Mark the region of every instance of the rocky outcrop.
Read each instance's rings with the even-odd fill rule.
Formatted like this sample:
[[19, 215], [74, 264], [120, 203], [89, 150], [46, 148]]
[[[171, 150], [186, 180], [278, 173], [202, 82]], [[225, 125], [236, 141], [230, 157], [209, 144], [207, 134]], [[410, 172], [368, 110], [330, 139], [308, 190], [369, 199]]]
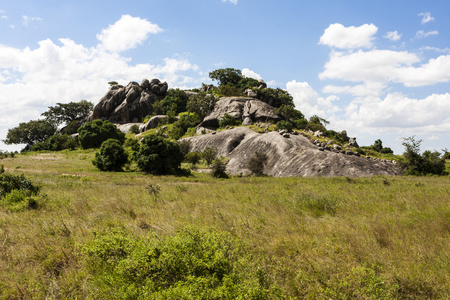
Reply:
[[223, 97], [217, 102], [213, 111], [209, 115], [205, 117], [200, 127], [213, 128], [218, 128], [221, 119], [226, 113], [243, 122], [243, 125], [249, 125], [258, 122], [262, 122], [269, 121], [276, 122], [281, 120], [281, 117], [276, 114], [275, 108], [259, 100], [248, 97]]
[[262, 134], [257, 133], [246, 127], [239, 127], [234, 129], [187, 138], [191, 144], [191, 151], [201, 151], [207, 147], [212, 147], [217, 149], [219, 155], [227, 156], [230, 160], [227, 166], [227, 171], [231, 174], [248, 174], [247, 163], [256, 151], [266, 153], [269, 158], [264, 173], [268, 175], [279, 177], [298, 176], [322, 176], [326, 177], [339, 176], [360, 177], [378, 175], [396, 175], [400, 173], [396, 164], [386, 161], [378, 161], [355, 156], [329, 151], [330, 147], [322, 147], [322, 149], [311, 143], [307, 137], [291, 134], [288, 139], [276, 131]]
[[161, 100], [166, 96], [168, 90], [168, 86], [166, 82], [161, 83], [158, 79], [149, 80], [144, 79], [141, 84], [134, 82], [130, 82], [126, 87], [119, 85], [113, 85], [107, 93], [94, 108], [86, 121], [91, 121], [97, 119], [107, 120], [114, 123], [118, 123], [122, 124], [127, 123], [135, 123], [140, 121], [146, 116], [153, 112], [152, 104], [156, 101]]

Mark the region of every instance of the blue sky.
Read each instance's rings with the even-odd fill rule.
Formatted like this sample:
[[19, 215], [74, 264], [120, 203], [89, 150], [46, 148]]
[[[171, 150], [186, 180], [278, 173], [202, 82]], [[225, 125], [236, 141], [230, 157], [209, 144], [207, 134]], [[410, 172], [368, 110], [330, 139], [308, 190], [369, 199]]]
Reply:
[[[4, 139], [8, 129], [38, 117], [51, 105], [86, 99], [96, 104], [107, 91], [108, 81], [115, 80], [122, 84], [155, 78], [167, 81], [172, 88], [194, 88], [209, 82], [208, 73], [215, 69], [229, 67], [241, 69], [246, 76], [264, 79], [270, 86], [286, 89], [293, 95], [297, 108], [308, 117], [316, 114], [330, 121], [329, 128], [339, 131], [346, 130], [350, 136], [356, 136], [360, 145], [371, 145], [377, 138], [397, 153], [402, 153], [401, 137], [415, 136], [423, 141], [422, 150], [450, 148], [450, 0], [427, 1], [395, 0], [359, 1], [319, 0], [314, 1], [222, 0], [111, 1], [0, 0], [0, 139]], [[21, 146], [7, 146], [0, 142], [0, 150], [19, 150]]]

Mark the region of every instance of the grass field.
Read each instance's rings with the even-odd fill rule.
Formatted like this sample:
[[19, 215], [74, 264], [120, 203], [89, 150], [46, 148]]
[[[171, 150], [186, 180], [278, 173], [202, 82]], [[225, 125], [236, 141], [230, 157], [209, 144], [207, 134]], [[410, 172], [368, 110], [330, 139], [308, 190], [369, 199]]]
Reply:
[[0, 207], [0, 299], [117, 299], [121, 298], [176, 299], [234, 299], [237, 295], [245, 299], [450, 299], [450, 177], [295, 178], [235, 177], [228, 179], [215, 179], [204, 173], [193, 173], [190, 177], [152, 176], [137, 172], [108, 173], [98, 171], [92, 164], [93, 150], [55, 153], [32, 153], [0, 160], [8, 173], [23, 174], [42, 187], [38, 200], [38, 208], [14, 213]]

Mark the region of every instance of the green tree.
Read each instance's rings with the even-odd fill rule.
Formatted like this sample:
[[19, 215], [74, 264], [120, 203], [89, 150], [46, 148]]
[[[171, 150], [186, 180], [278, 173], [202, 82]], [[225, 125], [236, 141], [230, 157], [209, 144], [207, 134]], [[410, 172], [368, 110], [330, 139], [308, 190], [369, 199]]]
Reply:
[[253, 78], [248, 77], [244, 77], [239, 81], [238, 86], [240, 89], [245, 91], [246, 89], [250, 88], [254, 88], [259, 86], [260, 84], [261, 83], [257, 80]]
[[293, 97], [286, 91], [279, 88], [275, 89], [271, 88], [265, 88], [261, 90], [258, 90], [258, 99], [276, 108], [278, 108], [282, 106], [282, 105], [286, 105], [294, 107]]
[[170, 89], [167, 95], [164, 99], [160, 101], [161, 109], [164, 114], [167, 114], [168, 111], [174, 111], [176, 115], [177, 114], [181, 112], [185, 112], [187, 110], [186, 108], [189, 98], [185, 91], [178, 89]]
[[217, 154], [217, 150], [211, 147], [207, 147], [202, 151], [201, 155], [202, 159], [204, 159], [208, 165], [211, 165], [212, 161], [216, 158]]
[[102, 143], [100, 148], [100, 152], [95, 154], [95, 158], [92, 162], [99, 170], [104, 171], [121, 171], [123, 167], [128, 161], [128, 156], [123, 147], [121, 142], [115, 139], [109, 139]]
[[401, 145], [405, 146], [404, 159], [401, 163], [401, 166], [405, 172], [406, 175], [424, 175], [428, 174], [445, 175], [445, 159], [440, 157], [440, 153], [436, 151], [433, 152], [429, 151], [425, 151], [421, 156], [420, 151], [420, 146], [423, 140], [416, 140], [414, 135], [413, 137], [403, 138], [404, 141]]
[[188, 128], [193, 127], [200, 123], [201, 121], [199, 116], [195, 113], [184, 112], [179, 115], [179, 119], [175, 122], [174, 123], [170, 133], [169, 134], [170, 137], [177, 140], [181, 138], [186, 132]]
[[219, 86], [229, 84], [236, 86], [239, 84], [239, 83], [243, 78], [241, 70], [236, 69], [232, 68], [226, 68], [224, 69], [220, 69], [213, 71], [209, 73], [209, 77], [213, 80], [214, 80], [218, 81]]
[[8, 130], [8, 132], [5, 140], [3, 140], [5, 144], [27, 144], [29, 147], [39, 142], [44, 142], [48, 137], [52, 136], [56, 133], [57, 129], [56, 125], [52, 122], [45, 120], [35, 120], [37, 121], [32, 121], [21, 123], [20, 122], [19, 126]]
[[214, 95], [205, 93], [198, 93], [198, 94], [190, 96], [187, 105], [187, 111], [197, 113], [200, 117], [202, 119], [206, 116], [212, 111], [213, 111], [215, 105], [217, 101], [217, 99]]
[[219, 157], [221, 158], [214, 159], [211, 164], [211, 173], [213, 177], [218, 178], [228, 178], [228, 174], [226, 172], [226, 167], [229, 161], [230, 160], [226, 157]]
[[182, 152], [178, 143], [163, 138], [157, 135], [153, 134], [147, 136], [142, 139], [140, 148], [136, 155], [136, 159], [138, 167], [140, 170], [154, 174], [169, 174], [178, 171], [184, 158], [184, 154]]
[[370, 147], [374, 150], [378, 152], [382, 152], [381, 151], [383, 148], [382, 142], [379, 138], [378, 140], [376, 140], [372, 146]]
[[295, 121], [304, 119], [305, 117], [301, 112], [301, 111], [295, 109], [294, 106], [289, 105], [285, 104], [283, 104], [275, 110], [277, 114], [282, 116], [285, 120], [289, 120], [291, 119]]
[[41, 114], [43, 115], [47, 121], [53, 122], [58, 125], [63, 124], [68, 124], [73, 121], [80, 121], [86, 118], [89, 114], [93, 108], [93, 104], [86, 100], [82, 100], [78, 102], [70, 102], [66, 104], [58, 103], [53, 107], [49, 107], [47, 111]]
[[108, 121], [103, 121], [98, 119], [91, 122], [86, 123], [78, 129], [79, 135], [79, 143], [83, 149], [96, 148], [100, 147], [103, 142], [111, 138], [117, 140], [122, 144], [125, 140], [125, 134], [120, 131], [115, 125]]

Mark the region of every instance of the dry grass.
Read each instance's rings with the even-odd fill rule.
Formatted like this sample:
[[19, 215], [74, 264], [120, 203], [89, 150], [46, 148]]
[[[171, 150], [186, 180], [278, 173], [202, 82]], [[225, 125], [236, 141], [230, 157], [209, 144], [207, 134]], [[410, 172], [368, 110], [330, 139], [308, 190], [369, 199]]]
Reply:
[[[136, 236], [145, 236], [151, 233], [163, 236], [172, 235], [179, 229], [188, 226], [207, 228], [231, 233], [242, 240], [254, 254], [263, 258], [268, 280], [279, 287], [286, 298], [337, 299], [448, 299], [450, 288], [450, 177], [379, 177], [355, 179], [345, 178], [263, 178], [237, 177], [225, 180], [212, 178], [206, 174], [197, 173], [189, 177], [155, 177], [136, 172], [124, 173], [103, 173], [94, 168], [91, 162], [94, 152], [78, 151], [72, 152], [20, 155], [0, 161], [9, 173], [24, 174], [42, 187], [39, 209], [15, 213], [0, 210], [0, 299], [27, 298], [92, 298], [92, 275], [83, 263], [81, 247], [92, 240], [96, 233], [107, 228], [121, 228]], [[161, 187], [159, 192], [149, 194], [148, 185]]]

